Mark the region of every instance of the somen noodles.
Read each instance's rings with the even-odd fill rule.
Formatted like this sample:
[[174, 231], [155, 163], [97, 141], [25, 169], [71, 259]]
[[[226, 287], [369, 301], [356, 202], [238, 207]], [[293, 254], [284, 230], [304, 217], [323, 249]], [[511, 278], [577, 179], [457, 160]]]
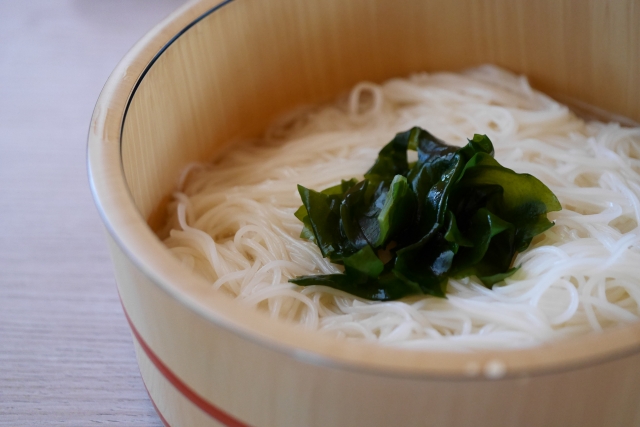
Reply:
[[[344, 338], [376, 341], [382, 344], [417, 349], [458, 349], [523, 347], [640, 320], [640, 280], [637, 274], [640, 258], [640, 129], [583, 120], [555, 101], [530, 87], [526, 79], [489, 65], [458, 73], [415, 74], [405, 79], [392, 79], [380, 85], [360, 82], [348, 94], [331, 104], [298, 108], [275, 122], [260, 140], [241, 142], [210, 165], [191, 164], [183, 172], [169, 209], [165, 243], [184, 265], [206, 278], [213, 288], [269, 313], [273, 317]], [[498, 162], [520, 173], [531, 173], [549, 187], [561, 202], [563, 210], [548, 214], [555, 226], [534, 239], [529, 249], [519, 254], [513, 264], [521, 268], [512, 276], [488, 289], [474, 277], [448, 281], [447, 299], [419, 296], [388, 302], [367, 301], [325, 286], [300, 287], [288, 282], [291, 277], [340, 272], [342, 268], [323, 258], [316, 245], [299, 237], [303, 225], [293, 214], [301, 203], [295, 184], [318, 190], [340, 183], [340, 179], [362, 178], [382, 147], [397, 133], [418, 125], [449, 143], [461, 146], [474, 134], [487, 134], [494, 144]]]

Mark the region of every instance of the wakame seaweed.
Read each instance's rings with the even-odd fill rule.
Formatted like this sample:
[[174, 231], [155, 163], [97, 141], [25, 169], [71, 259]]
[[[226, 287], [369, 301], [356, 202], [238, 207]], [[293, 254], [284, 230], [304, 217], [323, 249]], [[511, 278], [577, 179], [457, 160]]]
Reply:
[[[477, 134], [462, 148], [451, 146], [421, 128], [415, 127], [399, 134], [380, 151], [377, 160], [361, 181], [353, 179], [319, 192], [298, 186], [303, 204], [294, 215], [304, 223], [301, 237], [316, 243], [323, 255], [335, 263], [344, 265], [344, 274], [313, 275], [297, 277], [289, 281], [302, 286], [324, 285], [372, 300], [392, 300], [415, 294], [426, 294], [444, 298], [448, 278], [476, 276], [488, 287], [516, 272], [512, 262], [517, 252], [527, 249], [533, 237], [553, 226], [546, 213], [562, 209], [556, 197], [540, 180], [528, 174], [519, 174], [500, 165], [493, 157], [493, 145], [487, 136]], [[408, 163], [407, 149], [417, 151], [418, 159], [415, 163]]]

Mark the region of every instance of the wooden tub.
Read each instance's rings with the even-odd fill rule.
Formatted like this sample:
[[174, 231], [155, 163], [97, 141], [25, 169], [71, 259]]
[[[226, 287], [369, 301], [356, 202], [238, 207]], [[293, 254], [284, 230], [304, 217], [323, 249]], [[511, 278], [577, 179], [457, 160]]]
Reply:
[[640, 426], [640, 323], [526, 350], [469, 353], [403, 351], [370, 344], [342, 342], [270, 320], [222, 295], [211, 293], [205, 280], [184, 270], [151, 230], [162, 218], [157, 213], [174, 187], [181, 169], [189, 162], [211, 158], [229, 139], [258, 134], [272, 118], [295, 106], [329, 99], [361, 80], [379, 81], [417, 71], [452, 70], [490, 62], [528, 76], [535, 87], [560, 98], [577, 100], [640, 121], [640, 3], [632, 1], [429, 0], [240, 0], [228, 1], [204, 0], [188, 3], [156, 27], [129, 52], [110, 77], [98, 101], [90, 128], [88, 158], [92, 191], [106, 227], [122, 304], [131, 326], [142, 377], [165, 424], [172, 426], [330, 427], [415, 426], [562, 426]]

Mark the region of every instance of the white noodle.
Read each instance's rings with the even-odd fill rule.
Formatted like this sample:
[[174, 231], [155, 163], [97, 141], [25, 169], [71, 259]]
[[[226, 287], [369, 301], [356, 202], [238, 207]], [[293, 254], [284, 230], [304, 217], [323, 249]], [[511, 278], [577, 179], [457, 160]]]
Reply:
[[[166, 244], [185, 265], [205, 277], [214, 287], [278, 318], [347, 339], [376, 341], [382, 344], [414, 349], [464, 349], [525, 347], [639, 320], [640, 284], [638, 273], [640, 254], [640, 129], [596, 122], [585, 123], [564, 106], [531, 88], [526, 79], [490, 65], [460, 73], [417, 74], [405, 79], [392, 79], [380, 85], [362, 81], [335, 104], [301, 108], [276, 121], [262, 140], [246, 142], [211, 165], [190, 164], [182, 174], [170, 210]], [[353, 177], [361, 179], [383, 145], [396, 133], [419, 125], [452, 144], [462, 145], [475, 133], [486, 133], [495, 144], [497, 161], [517, 171], [534, 174], [556, 193], [564, 209], [549, 215], [557, 224], [538, 238], [514, 262], [522, 268], [505, 282], [489, 290], [473, 278], [449, 281], [447, 299], [417, 296], [391, 302], [370, 302], [323, 286], [299, 287], [286, 280], [299, 275], [336, 273], [342, 270], [324, 259], [315, 245], [299, 238], [301, 223], [292, 215], [301, 203], [295, 184], [319, 190]]]

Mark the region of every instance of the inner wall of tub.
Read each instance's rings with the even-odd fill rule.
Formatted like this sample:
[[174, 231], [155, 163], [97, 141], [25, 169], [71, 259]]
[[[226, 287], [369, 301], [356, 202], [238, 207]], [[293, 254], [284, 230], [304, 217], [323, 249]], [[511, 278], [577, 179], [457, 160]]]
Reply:
[[[420, 2], [405, 0], [390, 2], [384, 0], [344, 2], [337, 0], [302, 2], [279, 0], [268, 2], [251, 2], [236, 0], [207, 15], [170, 44], [148, 70], [132, 95], [124, 123], [121, 143], [124, 172], [134, 203], [153, 228], [163, 221], [162, 212], [182, 168], [190, 162], [211, 159], [228, 141], [259, 134], [273, 118], [297, 105], [313, 103], [330, 98], [362, 80], [377, 82], [418, 71], [455, 70], [484, 63], [493, 63], [528, 76], [537, 88], [640, 120], [640, 78], [640, 57], [640, 36], [630, 39], [626, 33], [611, 33], [610, 28], [630, 12], [622, 6], [604, 13], [597, 1], [566, 16], [559, 2], [494, 1], [477, 3], [472, 0]], [[610, 36], [605, 40], [588, 36], [599, 29]], [[609, 45], [626, 46], [617, 51]]]

